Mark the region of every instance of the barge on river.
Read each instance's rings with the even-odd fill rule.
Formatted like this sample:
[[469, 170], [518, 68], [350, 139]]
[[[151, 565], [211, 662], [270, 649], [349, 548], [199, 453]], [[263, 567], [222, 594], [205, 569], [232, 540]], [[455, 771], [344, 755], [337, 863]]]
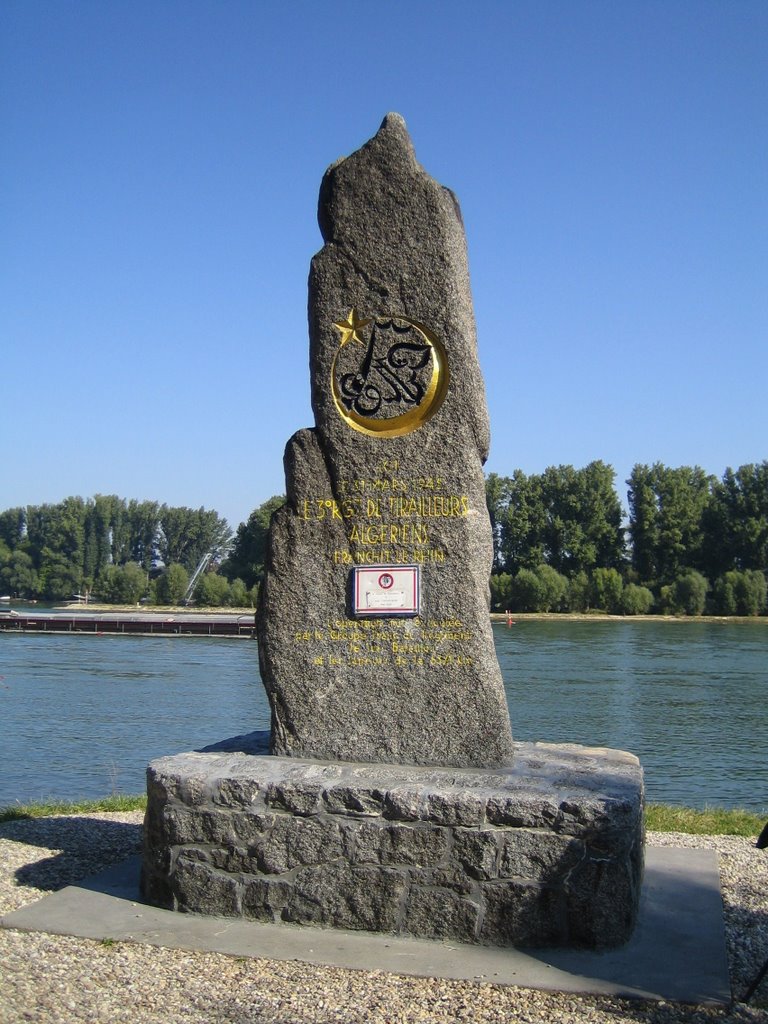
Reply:
[[96, 635], [112, 634], [213, 636], [250, 638], [256, 635], [254, 614], [229, 615], [225, 614], [181, 613], [174, 615], [157, 614], [142, 612], [134, 614], [118, 613], [91, 613], [83, 612], [30, 614], [0, 611], [0, 631], [34, 633], [76, 633]]

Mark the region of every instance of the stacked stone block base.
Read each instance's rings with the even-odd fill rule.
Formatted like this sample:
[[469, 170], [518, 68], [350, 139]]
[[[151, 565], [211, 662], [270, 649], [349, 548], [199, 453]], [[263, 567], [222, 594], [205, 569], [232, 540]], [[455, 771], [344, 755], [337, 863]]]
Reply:
[[642, 769], [634, 756], [624, 752], [567, 745], [517, 744], [515, 765], [508, 769], [440, 769], [396, 765], [325, 762], [238, 753], [189, 753], [158, 759], [149, 768], [142, 889], [148, 902], [175, 910], [264, 921], [344, 928], [503, 946], [607, 948], [623, 944], [631, 934], [637, 914], [643, 863]]

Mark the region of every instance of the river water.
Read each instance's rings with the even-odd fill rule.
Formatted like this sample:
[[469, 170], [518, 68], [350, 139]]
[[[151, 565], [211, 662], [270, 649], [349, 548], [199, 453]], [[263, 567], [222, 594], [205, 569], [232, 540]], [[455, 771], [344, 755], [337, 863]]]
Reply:
[[[763, 813], [768, 807], [768, 766], [762, 741], [768, 733], [768, 628], [765, 623], [523, 621], [513, 626], [494, 624], [497, 649], [510, 705], [515, 738], [616, 747], [636, 752], [645, 767], [648, 800], [693, 806], [745, 807]], [[73, 799], [143, 791], [145, 765], [154, 757], [200, 747], [226, 737], [269, 727], [268, 708], [258, 674], [257, 646], [253, 641], [209, 638], [0, 634], [0, 806], [40, 799]]]

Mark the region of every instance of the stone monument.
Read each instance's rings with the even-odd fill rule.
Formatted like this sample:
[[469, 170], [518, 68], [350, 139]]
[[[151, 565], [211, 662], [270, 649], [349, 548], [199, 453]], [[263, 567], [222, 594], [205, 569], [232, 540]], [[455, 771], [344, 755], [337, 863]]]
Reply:
[[488, 584], [493, 552], [482, 467], [488, 454], [489, 426], [478, 359], [463, 227], [456, 198], [419, 167], [402, 117], [390, 113], [371, 142], [327, 171], [320, 190], [319, 219], [325, 245], [312, 262], [309, 286], [310, 366], [315, 429], [301, 431], [289, 441], [285, 455], [287, 504], [274, 516], [258, 623], [261, 672], [272, 707], [272, 753], [301, 757], [467, 767], [496, 767], [512, 763], [513, 751], [508, 709], [491, 633]]
[[642, 770], [632, 754], [570, 745], [514, 744], [494, 645], [487, 602], [492, 547], [482, 468], [490, 442], [484, 392], [478, 361], [463, 226], [456, 197], [419, 167], [402, 117], [390, 113], [367, 145], [328, 169], [320, 188], [319, 221], [325, 244], [312, 262], [309, 286], [310, 371], [315, 428], [298, 431], [286, 446], [287, 503], [272, 519], [266, 571], [257, 619], [261, 672], [273, 714], [269, 751], [256, 734], [226, 746], [156, 760], [150, 765], [142, 887], [150, 902], [185, 911], [503, 945], [608, 947], [627, 940], [637, 914], [643, 854]]

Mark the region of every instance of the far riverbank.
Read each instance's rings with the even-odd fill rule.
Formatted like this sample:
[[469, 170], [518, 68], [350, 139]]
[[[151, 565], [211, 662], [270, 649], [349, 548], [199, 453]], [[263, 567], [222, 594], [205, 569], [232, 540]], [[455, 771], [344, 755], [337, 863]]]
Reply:
[[[768, 625], [768, 616], [716, 616], [712, 615], [690, 616], [660, 615], [649, 614], [641, 615], [617, 615], [600, 612], [579, 613], [575, 612], [490, 612], [491, 622], [506, 622], [509, 614], [514, 621], [587, 622], [624, 622], [712, 623]], [[254, 607], [243, 607], [173, 606], [117, 605], [93, 602], [83, 603], [70, 603], [51, 606], [49, 610], [69, 613], [76, 609], [97, 613], [135, 613], [139, 611], [148, 615], [190, 614], [215, 615], [255, 615]]]

